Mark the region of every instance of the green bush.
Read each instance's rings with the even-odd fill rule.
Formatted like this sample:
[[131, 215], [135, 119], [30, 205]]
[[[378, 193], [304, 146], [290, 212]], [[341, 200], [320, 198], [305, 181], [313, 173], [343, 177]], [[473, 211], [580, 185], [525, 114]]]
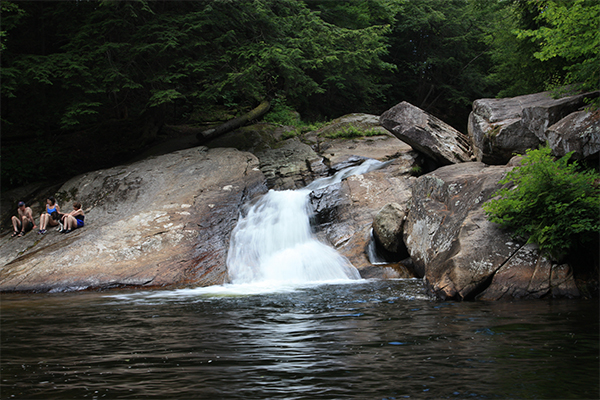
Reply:
[[291, 107], [287, 104], [285, 98], [276, 98], [271, 101], [271, 108], [264, 118], [263, 117], [264, 121], [269, 123], [290, 126], [297, 126], [301, 124], [301, 121], [298, 113]]
[[371, 129], [363, 130], [359, 128], [351, 125], [345, 127], [340, 130], [325, 134], [324, 136], [328, 138], [343, 138], [347, 139], [363, 137], [378, 136], [382, 135], [382, 133], [376, 129], [372, 128]]
[[519, 167], [515, 167], [500, 183], [511, 185], [500, 190], [493, 195], [500, 197], [488, 201], [483, 207], [490, 220], [514, 231], [517, 235], [527, 239], [529, 243], [537, 243], [542, 251], [556, 260], [561, 261], [567, 254], [578, 246], [595, 238], [600, 230], [600, 191], [598, 185], [600, 174], [593, 170], [580, 171], [577, 162], [569, 163], [572, 152], [557, 160], [552, 157], [550, 148], [543, 148], [538, 150], [528, 150]]

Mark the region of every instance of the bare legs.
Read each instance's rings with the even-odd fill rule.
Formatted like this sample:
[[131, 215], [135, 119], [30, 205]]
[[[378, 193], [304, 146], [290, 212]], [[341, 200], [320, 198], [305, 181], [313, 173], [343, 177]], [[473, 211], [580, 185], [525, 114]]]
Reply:
[[51, 216], [50, 214], [44, 213], [40, 216], [40, 233], [45, 233], [47, 228], [57, 226], [58, 224]]
[[30, 229], [29, 227], [31, 226], [31, 229], [35, 228], [35, 225], [32, 225], [30, 221], [24, 215], [21, 220], [17, 216], [12, 216], [11, 220], [12, 222], [14, 233], [13, 232], [13, 237], [19, 235], [17, 236], [22, 236]]
[[65, 217], [63, 221], [64, 229], [68, 231], [72, 231], [78, 227], [77, 220], [76, 218], [71, 215], [65, 215]]

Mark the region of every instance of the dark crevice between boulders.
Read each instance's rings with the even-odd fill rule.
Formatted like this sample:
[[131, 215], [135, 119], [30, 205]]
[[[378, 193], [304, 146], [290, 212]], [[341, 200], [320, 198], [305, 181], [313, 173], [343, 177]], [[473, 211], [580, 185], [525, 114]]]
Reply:
[[464, 300], [476, 300], [483, 292], [489, 288], [497, 272], [513, 259], [512, 258], [520, 251], [521, 247], [520, 245], [516, 250], [487, 277], [474, 287], [474, 289], [469, 292], [464, 298]]
[[596, 298], [600, 297], [599, 280], [600, 282], [600, 233], [596, 233], [590, 241], [586, 245], [580, 244], [577, 248], [570, 252], [565, 261], [571, 266], [574, 280], [578, 290], [583, 298]]
[[[501, 267], [500, 267], [495, 270], [487, 277], [474, 287], [462, 300], [469, 301], [474, 300], [490, 286], [496, 273]], [[504, 265], [505, 263], [501, 264]]]

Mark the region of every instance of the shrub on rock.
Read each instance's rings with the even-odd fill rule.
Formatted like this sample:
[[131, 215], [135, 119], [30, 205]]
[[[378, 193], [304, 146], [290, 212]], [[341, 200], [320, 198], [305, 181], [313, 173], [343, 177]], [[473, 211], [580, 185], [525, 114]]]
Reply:
[[510, 170], [500, 184], [514, 184], [495, 193], [498, 197], [486, 203], [484, 208], [491, 221], [511, 229], [518, 235], [527, 239], [529, 243], [536, 243], [540, 248], [558, 261], [579, 245], [591, 240], [600, 230], [600, 189], [598, 185], [600, 174], [593, 170], [579, 171], [577, 162], [569, 163], [572, 152], [557, 160], [552, 157], [550, 147], [537, 150], [528, 150], [519, 167]]

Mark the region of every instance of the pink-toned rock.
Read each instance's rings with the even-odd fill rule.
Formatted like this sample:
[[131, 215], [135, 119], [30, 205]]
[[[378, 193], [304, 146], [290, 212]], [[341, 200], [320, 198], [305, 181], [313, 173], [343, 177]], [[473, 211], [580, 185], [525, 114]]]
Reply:
[[93, 172], [74, 178], [61, 187], [59, 199], [64, 210], [68, 210], [72, 201], [64, 196], [73, 196], [82, 203], [86, 214], [86, 226], [68, 234], [61, 234], [52, 229], [44, 236], [32, 232], [21, 238], [2, 238], [0, 277], [0, 291], [33, 291], [38, 292], [76, 290], [91, 288], [103, 289], [124, 286], [149, 288], [156, 287], [204, 286], [223, 283], [227, 280], [226, 257], [230, 233], [238, 219], [239, 211], [243, 204], [257, 194], [265, 191], [264, 179], [255, 156], [232, 149], [208, 149], [197, 147], [145, 160], [130, 165]]

